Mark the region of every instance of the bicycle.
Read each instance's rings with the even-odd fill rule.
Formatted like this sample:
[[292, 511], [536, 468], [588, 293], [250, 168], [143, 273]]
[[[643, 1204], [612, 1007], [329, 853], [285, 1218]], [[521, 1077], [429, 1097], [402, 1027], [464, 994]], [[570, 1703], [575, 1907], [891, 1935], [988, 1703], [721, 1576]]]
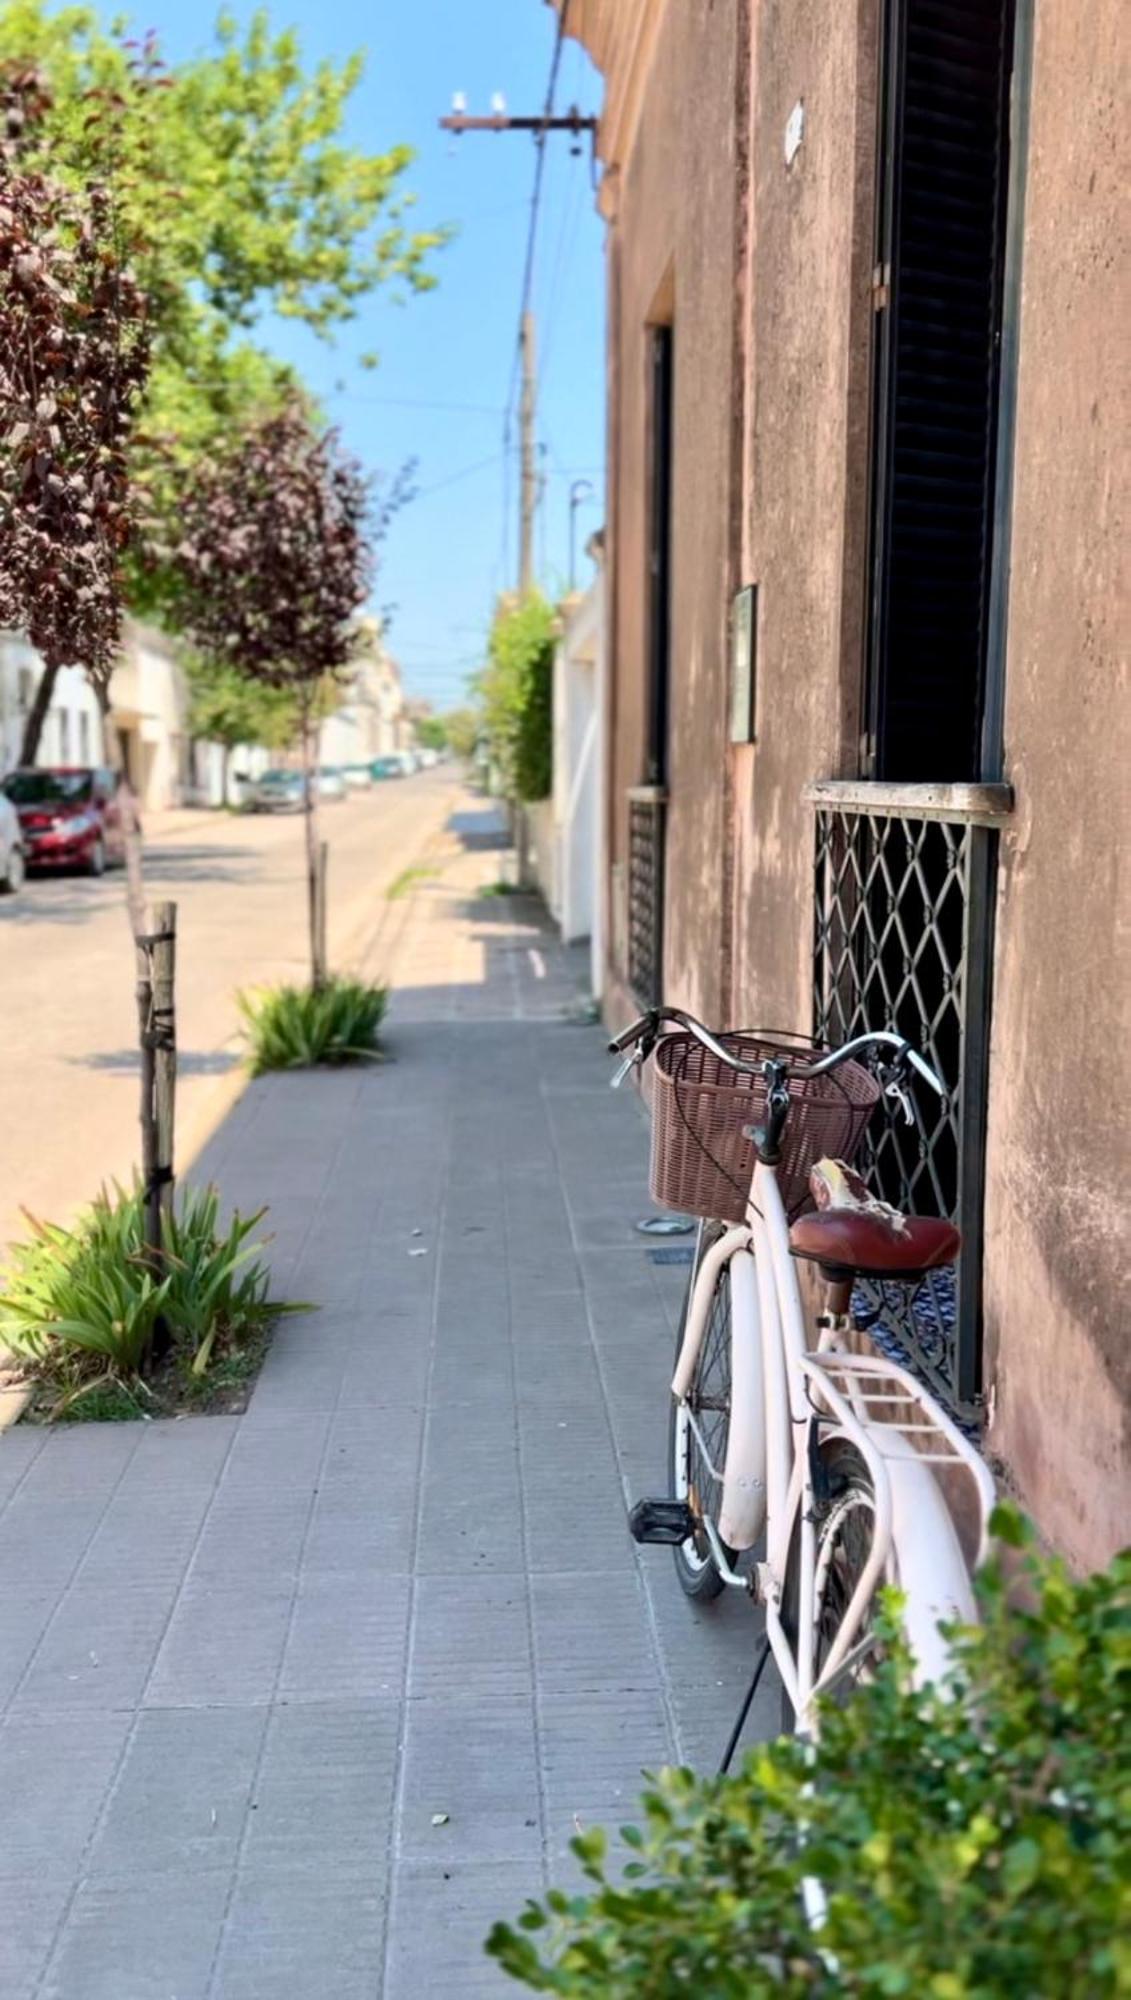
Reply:
[[[699, 1240], [678, 1339], [669, 1442], [669, 1494], [637, 1503], [629, 1517], [635, 1540], [672, 1544], [682, 1589], [701, 1603], [732, 1587], [765, 1607], [766, 1644], [723, 1766], [733, 1750], [762, 1667], [771, 1651], [782, 1679], [784, 1725], [814, 1731], [816, 1698], [852, 1687], [875, 1657], [874, 1611], [883, 1584], [901, 1591], [903, 1626], [918, 1683], [942, 1681], [949, 1650], [939, 1623], [976, 1617], [970, 1574], [984, 1556], [995, 1491], [988, 1467], [920, 1381], [900, 1363], [850, 1350], [852, 1286], [862, 1278], [916, 1282], [957, 1257], [960, 1232], [946, 1220], [906, 1217], [872, 1197], [843, 1161], [823, 1157], [831, 1139], [849, 1161], [882, 1093], [910, 1114], [910, 1074], [945, 1096], [943, 1083], [906, 1040], [891, 1032], [867, 1033], [832, 1051], [793, 1047], [791, 1038], [734, 1032], [717, 1036], [681, 1009], [654, 1008], [610, 1042], [610, 1052], [626, 1054], [613, 1083], [654, 1057], [653, 1191], [664, 1204], [701, 1216]], [[945, 1467], [972, 1483], [975, 1525], [969, 1561], [937, 1476]], [[816, 1265], [828, 1287], [814, 1348], [806, 1340], [797, 1259]], [[739, 1568], [764, 1537], [764, 1552]], [[856, 1059], [869, 1050], [876, 1072]]]

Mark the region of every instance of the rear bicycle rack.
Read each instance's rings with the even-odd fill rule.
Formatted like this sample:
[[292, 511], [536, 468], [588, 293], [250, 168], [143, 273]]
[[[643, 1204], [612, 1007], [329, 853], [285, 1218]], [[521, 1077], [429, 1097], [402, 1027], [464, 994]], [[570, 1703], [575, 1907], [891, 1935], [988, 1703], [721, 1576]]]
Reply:
[[924, 1385], [902, 1365], [882, 1357], [875, 1358], [831, 1349], [806, 1355], [802, 1363], [812, 1403], [823, 1394], [827, 1410], [816, 1412], [861, 1427], [883, 1459], [890, 1463], [909, 1462], [964, 1471], [973, 1482], [980, 1507], [981, 1531], [977, 1562], [986, 1554], [988, 1521], [996, 1501], [996, 1491], [989, 1467]]

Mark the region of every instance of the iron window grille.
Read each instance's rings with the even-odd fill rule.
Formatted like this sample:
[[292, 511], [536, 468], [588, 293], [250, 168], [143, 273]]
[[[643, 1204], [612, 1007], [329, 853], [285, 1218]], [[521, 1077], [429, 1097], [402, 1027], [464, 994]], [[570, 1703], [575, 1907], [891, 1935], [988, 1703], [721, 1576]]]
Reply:
[[[979, 819], [976, 806], [930, 814], [883, 802], [884, 786], [814, 786], [808, 796], [817, 804], [814, 959], [814, 1018], [817, 1037], [837, 1044], [869, 1029], [890, 1028], [907, 1037], [946, 1082], [944, 1102], [922, 1087], [914, 1091], [914, 1124], [885, 1101], [873, 1117], [862, 1148], [862, 1164], [874, 1189], [900, 1209], [953, 1219], [962, 1231], [963, 1248], [957, 1269], [930, 1275], [913, 1296], [904, 1285], [863, 1286], [878, 1332], [893, 1338], [952, 1408], [971, 1414], [979, 1401], [981, 1382], [981, 1280], [992, 907], [997, 835], [991, 820], [1008, 809], [1008, 787], [892, 787], [890, 792], [977, 793], [987, 811]], [[847, 795], [842, 805], [829, 800], [838, 791]]]
[[627, 970], [629, 986], [642, 1008], [658, 1006], [662, 999], [663, 949], [664, 849], [666, 795], [662, 788], [644, 785], [629, 793], [628, 859]]

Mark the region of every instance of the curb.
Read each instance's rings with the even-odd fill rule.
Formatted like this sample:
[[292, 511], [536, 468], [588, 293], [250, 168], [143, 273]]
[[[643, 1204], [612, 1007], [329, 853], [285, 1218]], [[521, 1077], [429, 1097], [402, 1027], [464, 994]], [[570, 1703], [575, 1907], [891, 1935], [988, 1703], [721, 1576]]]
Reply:
[[31, 1385], [21, 1384], [0, 1387], [0, 1433], [16, 1425], [31, 1399], [33, 1391]]

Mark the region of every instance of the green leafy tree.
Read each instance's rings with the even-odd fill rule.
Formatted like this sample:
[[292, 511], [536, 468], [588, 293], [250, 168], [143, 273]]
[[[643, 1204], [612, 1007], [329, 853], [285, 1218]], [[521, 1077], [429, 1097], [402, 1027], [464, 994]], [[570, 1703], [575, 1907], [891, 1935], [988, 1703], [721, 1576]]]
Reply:
[[524, 804], [547, 798], [553, 785], [552, 713], [553, 663], [557, 619], [551, 605], [539, 593], [533, 592], [520, 599], [501, 599], [490, 636], [488, 664], [478, 678], [485, 732], [507, 796]]
[[422, 748], [440, 751], [446, 748], [448, 744], [447, 728], [443, 717], [427, 715], [418, 718], [415, 724], [415, 733], [417, 742]]
[[217, 743], [222, 751], [222, 798], [228, 800], [228, 772], [231, 752], [240, 747], [257, 745], [276, 750], [285, 749], [297, 741], [302, 724], [298, 701], [291, 691], [267, 686], [250, 678], [228, 663], [194, 658], [185, 664], [190, 693], [189, 724], [192, 736]]
[[[223, 13], [207, 52], [166, 69], [154, 38], [131, 44], [87, 5], [50, 8], [44, 0], [0, 0], [0, 66], [33, 69], [44, 85], [46, 104], [22, 150], [25, 171], [49, 168], [56, 181], [79, 190], [95, 179], [112, 185], [121, 228], [149, 302], [153, 366], [133, 451], [133, 483], [145, 490], [150, 519], [149, 560], [127, 570], [127, 593], [132, 609], [175, 622], [177, 494], [193, 467], [237, 424], [279, 408], [294, 387], [291, 372], [262, 351], [253, 338], [268, 313], [296, 320], [326, 336], [353, 317], [373, 289], [387, 284], [406, 293], [434, 284], [428, 258], [443, 233], [411, 228], [412, 195], [403, 186], [412, 151], [400, 145], [375, 153], [342, 143], [346, 107], [362, 75], [362, 57], [305, 65], [296, 33], [273, 28], [262, 10], [243, 28]], [[25, 742], [23, 756], [33, 760], [37, 743]]]
[[444, 719], [447, 742], [454, 755], [466, 760], [473, 756], [479, 740], [482, 726], [478, 713], [469, 707], [450, 711]]
[[[582, 1897], [555, 1893], [491, 1935], [489, 1948], [511, 1975], [536, 1991], [586, 2000], [759, 2000], [889, 2000], [1002, 2000], [1107, 2000], [1131, 1991], [1131, 1553], [1084, 1580], [1038, 1555], [1014, 1511], [999, 1510], [994, 1524], [1003, 1541], [1028, 1545], [1022, 1605], [995, 1566], [981, 1580], [982, 1627], [957, 1635], [953, 1687], [915, 1691], [894, 1619], [887, 1627], [888, 1656], [873, 1680], [842, 1706], [825, 1705], [817, 1743], [787, 1737], [754, 1750], [736, 1779], [698, 1779], [688, 1770], [661, 1772], [644, 1798], [644, 1826], [623, 1831], [633, 1856], [621, 1882], [613, 1878], [599, 1828], [573, 1842], [591, 1889]], [[805, 1881], [820, 1882], [826, 1911], [818, 1929], [806, 1919]]]

